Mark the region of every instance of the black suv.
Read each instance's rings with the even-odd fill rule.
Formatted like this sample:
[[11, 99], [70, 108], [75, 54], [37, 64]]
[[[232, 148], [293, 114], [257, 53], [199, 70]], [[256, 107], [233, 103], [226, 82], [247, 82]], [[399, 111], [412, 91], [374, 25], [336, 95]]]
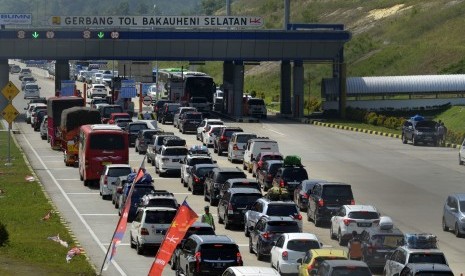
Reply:
[[169, 122], [173, 122], [174, 120], [174, 115], [177, 111], [181, 105], [182, 104], [176, 103], [165, 103], [162, 108], [157, 117], [158, 122], [164, 124], [169, 121]]
[[229, 143], [231, 137], [234, 132], [243, 132], [242, 128], [238, 127], [225, 127], [221, 129], [219, 133], [215, 138], [214, 148], [214, 152], [218, 153], [218, 157], [222, 155], [223, 151], [228, 151], [228, 147]]
[[159, 99], [154, 105], [153, 103], [154, 108], [154, 112], [156, 115], [157, 121], [159, 117], [165, 103], [173, 103], [169, 100], [163, 99]]
[[224, 194], [219, 201], [217, 210], [218, 214], [218, 223], [223, 224], [224, 222], [226, 230], [230, 228], [231, 224], [235, 224], [242, 225], [244, 222], [244, 214], [251, 205], [255, 203], [257, 199], [263, 197], [260, 191], [256, 189], [252, 188], [230, 188], [224, 192]]
[[429, 143], [433, 144], [434, 146], [438, 146], [438, 141], [437, 122], [430, 120], [423, 120], [419, 121], [413, 120], [407, 120], [402, 127], [402, 141], [405, 145], [408, 141], [412, 141], [413, 145], [418, 145], [418, 143], [428, 144]]
[[323, 221], [329, 222], [331, 218], [339, 209], [343, 205], [351, 205], [355, 204], [353, 195], [351, 185], [343, 183], [326, 182], [326, 183], [316, 183], [308, 195], [307, 216], [307, 221], [313, 220], [316, 227]]
[[262, 186], [264, 191], [268, 191], [268, 189], [272, 187], [272, 183], [275, 176], [277, 172], [283, 165], [283, 161], [281, 160], [268, 160], [263, 163], [263, 164], [260, 169], [257, 169], [256, 174], [256, 178], [258, 183]]
[[239, 168], [216, 168], [211, 171], [207, 176], [204, 183], [204, 200], [209, 201], [211, 206], [217, 205], [219, 198], [219, 192], [222, 186], [228, 179], [235, 178], [247, 178], [246, 174]]
[[183, 134], [187, 132], [188, 131], [196, 131], [198, 126], [202, 120], [202, 113], [200, 112], [187, 112], [180, 115], [179, 124], [179, 131], [183, 133]]
[[252, 188], [257, 190], [261, 193], [261, 188], [259, 184], [254, 179], [240, 178], [231, 178], [233, 179], [229, 179], [221, 186], [219, 194], [219, 198], [223, 197], [224, 194], [228, 189], [233, 188]]
[[290, 233], [301, 232], [299, 227], [296, 221], [289, 217], [275, 216], [262, 216], [257, 222], [255, 226], [250, 226], [249, 229], [250, 234], [249, 239], [249, 253], [256, 253], [258, 260], [263, 260], [265, 256], [269, 256], [271, 249], [276, 241], [282, 233]]
[[128, 134], [129, 146], [135, 146], [135, 142], [139, 131], [142, 130], [148, 129], [148, 126], [146, 122], [140, 122], [135, 121], [137, 122], [132, 122], [127, 124], [125, 128], [125, 130]]
[[137, 152], [140, 154], [145, 154], [147, 150], [147, 148], [151, 141], [153, 136], [164, 132], [160, 129], [143, 129], [138, 132], [135, 142], [135, 152]]
[[243, 264], [242, 258], [237, 244], [230, 238], [224, 235], [199, 235], [193, 234], [184, 243], [180, 250], [179, 255], [176, 261], [177, 265], [177, 271], [179, 274], [190, 275], [221, 275], [229, 266], [242, 266]]
[[200, 222], [196, 222], [190, 226], [180, 243], [177, 246], [171, 257], [170, 263], [171, 267], [173, 270], [177, 270], [177, 264], [176, 262], [180, 253], [181, 249], [182, 246], [185, 242], [190, 236], [195, 234], [200, 235], [215, 235], [215, 232], [213, 228], [210, 224]]
[[292, 166], [284, 165], [278, 169], [272, 183], [272, 186], [277, 187], [286, 188], [289, 192], [289, 193], [293, 195], [294, 191], [299, 184], [304, 180], [308, 179], [308, 174], [306, 170], [303, 166]]

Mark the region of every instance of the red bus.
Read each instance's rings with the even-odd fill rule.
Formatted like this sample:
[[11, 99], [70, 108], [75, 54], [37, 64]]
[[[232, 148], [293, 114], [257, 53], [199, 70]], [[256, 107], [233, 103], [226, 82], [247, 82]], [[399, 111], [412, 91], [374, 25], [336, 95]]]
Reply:
[[58, 150], [61, 149], [62, 142], [59, 133], [59, 129], [61, 122], [61, 115], [63, 110], [73, 107], [78, 106], [84, 107], [85, 103], [83, 98], [79, 97], [71, 96], [63, 96], [61, 97], [52, 97], [47, 100], [48, 130], [48, 135], [52, 149]]
[[129, 164], [129, 152], [128, 133], [115, 125], [101, 124], [96, 124], [92, 125], [84, 125], [80, 127], [79, 138], [79, 170], [80, 178], [84, 183], [85, 186], [98, 181], [105, 165], [112, 164]]

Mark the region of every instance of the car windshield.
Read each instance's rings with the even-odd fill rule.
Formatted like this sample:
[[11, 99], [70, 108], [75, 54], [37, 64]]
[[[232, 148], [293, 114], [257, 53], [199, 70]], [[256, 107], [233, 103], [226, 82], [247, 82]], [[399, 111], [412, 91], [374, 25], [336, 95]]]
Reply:
[[320, 243], [316, 240], [310, 240], [298, 239], [294, 239], [296, 240], [292, 240], [288, 241], [287, 248], [290, 250], [302, 252], [306, 252], [312, 249], [319, 249], [320, 247]]
[[109, 168], [108, 175], [109, 177], [113, 177], [126, 176], [131, 173], [131, 168], [129, 167], [125, 168]]
[[404, 244], [404, 236], [402, 235], [376, 235], [372, 236], [371, 241], [372, 245], [376, 248], [379, 248], [394, 249]]
[[282, 174], [283, 179], [291, 181], [301, 181], [307, 179], [308, 179], [308, 175], [305, 169], [301, 168], [292, 168], [290, 169], [285, 169], [283, 172], [283, 176]]
[[174, 156], [183, 155], [187, 155], [187, 149], [185, 148], [173, 148], [170, 147], [166, 148], [163, 154], [165, 156]]
[[145, 223], [149, 223], [156, 224], [154, 223], [161, 224], [171, 224], [176, 214], [176, 210], [165, 210], [161, 211], [156, 210], [158, 211], [148, 211], [146, 212]]
[[248, 141], [249, 140], [258, 137], [255, 135], [238, 135], [237, 138], [236, 142], [239, 143], [247, 143]]
[[368, 267], [347, 266], [346, 266], [342, 267], [335, 267], [333, 270], [332, 276], [368, 276], [372, 275]]
[[150, 193], [155, 190], [154, 189], [153, 186], [147, 187], [149, 186], [139, 187], [136, 184], [133, 189], [133, 193], [131, 197], [131, 202], [138, 202], [141, 200], [137, 200], [143, 197], [145, 195]]
[[270, 216], [293, 216], [298, 214], [299, 213], [296, 206], [295, 205], [287, 204], [270, 204], [268, 207], [267, 212], [266, 214]]
[[326, 185], [324, 186], [323, 195], [325, 197], [333, 197], [342, 198], [340, 197], [348, 198], [352, 198], [352, 193], [351, 188], [350, 186], [342, 185]]
[[461, 201], [459, 202], [460, 210], [463, 214], [464, 212], [465, 214], [465, 201]]
[[168, 207], [177, 209], [178, 208], [176, 200], [168, 198], [152, 198], [154, 199], [150, 199], [147, 205], [144, 206], [148, 207]]
[[443, 264], [447, 265], [445, 257], [443, 254], [422, 253], [421, 253], [411, 253], [409, 257], [408, 263], [432, 263]]
[[377, 212], [359, 211], [353, 211], [355, 212], [350, 212], [348, 215], [349, 218], [356, 219], [379, 219], [379, 215]]
[[293, 221], [269, 221], [267, 224], [266, 230], [269, 232], [278, 233], [283, 233], [300, 232], [297, 222]]
[[97, 150], [117, 150], [124, 149], [126, 145], [125, 144], [123, 135], [105, 134], [99, 134], [97, 135], [92, 135], [90, 141], [90, 149]]
[[219, 260], [217, 259], [226, 260], [236, 260], [238, 251], [237, 245], [233, 244], [202, 244], [200, 249], [201, 253], [202, 259], [206, 259]]
[[232, 203], [236, 205], [236, 207], [244, 207], [249, 206], [256, 202], [256, 200], [262, 197], [260, 194], [238, 194], [240, 193], [236, 194], [232, 197], [231, 202]]

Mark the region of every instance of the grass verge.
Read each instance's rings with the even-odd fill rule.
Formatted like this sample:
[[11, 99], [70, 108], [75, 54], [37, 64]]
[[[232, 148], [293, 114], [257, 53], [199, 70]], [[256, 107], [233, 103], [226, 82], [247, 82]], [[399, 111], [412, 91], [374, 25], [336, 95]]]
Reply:
[[[6, 166], [8, 150], [8, 132], [0, 131], [0, 155], [1, 159], [0, 172], [0, 275], [96, 275], [95, 270], [87, 260], [86, 255], [77, 255], [67, 264], [66, 257], [68, 250], [75, 246], [79, 246], [73, 239], [70, 233], [62, 222], [59, 215], [47, 198], [38, 180], [24, 160], [22, 152], [11, 138], [11, 166]], [[47, 238], [58, 235], [69, 244], [67, 248]], [[50, 210], [52, 214], [49, 220], [42, 219]], [[26, 181], [26, 176], [33, 176], [35, 181]]]

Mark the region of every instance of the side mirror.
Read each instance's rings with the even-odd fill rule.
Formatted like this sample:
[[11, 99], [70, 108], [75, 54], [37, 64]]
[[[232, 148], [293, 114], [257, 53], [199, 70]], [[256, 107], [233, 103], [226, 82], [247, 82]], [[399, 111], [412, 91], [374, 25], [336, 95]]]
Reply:
[[410, 130], [413, 130], [413, 126], [408, 126], [409, 131]]
[[253, 231], [254, 229], [254, 227], [253, 226], [249, 226], [248, 229], [249, 231]]
[[184, 161], [182, 160], [179, 161], [180, 164], [184, 164]]
[[450, 211], [455, 213], [456, 211], [457, 213], [457, 209], [452, 207], [451, 206]]
[[27, 110], [27, 107], [24, 107], [24, 110]]
[[319, 243], [321, 248], [323, 248], [323, 243], [321, 242]]
[[296, 262], [302, 264], [302, 262], [303, 258], [300, 258], [296, 260]]

